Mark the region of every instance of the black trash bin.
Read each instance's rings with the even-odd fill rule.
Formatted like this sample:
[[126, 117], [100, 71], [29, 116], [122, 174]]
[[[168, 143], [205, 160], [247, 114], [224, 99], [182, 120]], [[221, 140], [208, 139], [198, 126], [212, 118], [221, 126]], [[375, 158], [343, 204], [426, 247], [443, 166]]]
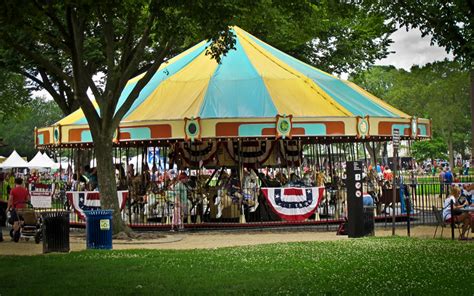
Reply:
[[43, 253], [56, 252], [70, 252], [69, 227], [69, 212], [65, 211], [52, 211], [50, 212], [45, 212], [41, 213], [42, 219], [42, 229], [43, 249]]
[[6, 225], [7, 216], [6, 214], [7, 206], [7, 202], [5, 201], [1, 201], [0, 199], [0, 227], [5, 227]]
[[113, 210], [96, 210], [92, 211], [83, 211], [86, 215], [86, 226], [87, 238], [86, 236], [87, 249], [112, 249], [112, 216]]

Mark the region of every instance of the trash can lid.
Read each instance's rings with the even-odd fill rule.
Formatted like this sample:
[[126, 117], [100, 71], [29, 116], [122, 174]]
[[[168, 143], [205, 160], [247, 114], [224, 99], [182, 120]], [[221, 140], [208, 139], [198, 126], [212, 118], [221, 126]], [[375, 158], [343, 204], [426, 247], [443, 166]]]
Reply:
[[60, 217], [67, 216], [71, 213], [68, 211], [45, 211], [47, 212], [42, 212], [40, 213], [42, 217], [48, 218], [51, 217]]
[[113, 210], [92, 210], [88, 211], [84, 211], [85, 215], [88, 216], [94, 216], [111, 215], [113, 212]]

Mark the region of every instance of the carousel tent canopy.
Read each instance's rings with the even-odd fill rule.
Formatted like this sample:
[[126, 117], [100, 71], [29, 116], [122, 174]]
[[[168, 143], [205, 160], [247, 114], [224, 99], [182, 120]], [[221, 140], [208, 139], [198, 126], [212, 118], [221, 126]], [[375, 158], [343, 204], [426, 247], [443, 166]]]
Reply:
[[4, 169], [15, 168], [26, 168], [28, 167], [28, 163], [14, 150], [11, 154], [4, 162], [0, 164], [0, 168]]
[[[187, 137], [183, 132], [188, 120], [200, 119], [199, 136], [211, 138], [222, 137], [269, 136], [268, 123], [272, 122], [275, 130], [275, 118], [279, 116], [291, 116], [294, 125], [300, 118], [300, 130], [292, 132], [293, 135], [310, 136], [338, 135], [343, 136], [357, 136], [357, 126], [362, 118], [369, 122], [362, 127], [374, 135], [391, 134], [392, 125], [401, 123], [406, 124], [399, 133], [410, 135], [411, 116], [393, 107], [354, 84], [317, 69], [294, 58], [260, 40], [238, 27], [232, 27], [235, 38], [235, 49], [230, 50], [221, 60], [220, 65], [205, 52], [210, 42], [203, 41], [164, 63], [144, 88], [130, 109], [121, 121], [119, 139], [123, 141], [158, 139], [181, 139]], [[60, 130], [41, 135], [41, 128], [37, 134], [37, 145], [68, 143], [83, 143], [92, 141], [91, 133], [83, 130], [75, 132]], [[55, 123], [56, 127], [83, 127], [88, 124], [81, 109]], [[130, 79], [123, 91], [118, 104], [118, 109], [143, 75]], [[429, 121], [424, 121], [425, 126], [416, 135], [429, 136]], [[378, 118], [388, 119], [388, 126], [381, 126]], [[341, 124], [325, 124], [320, 122], [336, 122]], [[245, 126], [231, 126], [236, 122]]]
[[28, 168], [33, 169], [43, 169], [52, 168], [52, 166], [50, 162], [48, 162], [40, 151], [38, 151], [34, 158], [29, 161], [31, 162], [28, 162]]

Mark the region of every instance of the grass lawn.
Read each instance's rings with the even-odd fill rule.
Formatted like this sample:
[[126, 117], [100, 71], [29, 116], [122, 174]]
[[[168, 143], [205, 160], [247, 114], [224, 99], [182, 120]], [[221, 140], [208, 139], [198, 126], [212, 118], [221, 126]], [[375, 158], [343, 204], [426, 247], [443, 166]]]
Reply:
[[0, 295], [69, 295], [73, 294], [92, 295], [138, 295], [213, 295], [217, 294], [246, 295], [304, 295], [308, 294], [347, 295], [419, 294], [430, 295], [472, 295], [474, 288], [472, 279], [474, 243], [445, 240], [424, 240], [395, 237], [391, 238], [370, 238], [325, 242], [291, 243], [205, 250], [167, 251], [155, 250], [101, 251], [88, 251], [66, 254], [56, 254], [28, 257], [0, 256], [0, 279]]

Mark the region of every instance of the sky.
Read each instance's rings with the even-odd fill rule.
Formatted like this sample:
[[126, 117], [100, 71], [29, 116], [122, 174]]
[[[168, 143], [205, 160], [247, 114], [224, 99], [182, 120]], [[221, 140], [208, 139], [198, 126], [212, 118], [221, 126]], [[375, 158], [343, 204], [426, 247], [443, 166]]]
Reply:
[[407, 32], [405, 28], [401, 28], [391, 35], [391, 37], [394, 42], [390, 45], [389, 50], [395, 53], [390, 54], [385, 58], [376, 62], [376, 65], [393, 65], [397, 68], [401, 68], [408, 70], [414, 65], [419, 65], [421, 66], [434, 61], [442, 60], [446, 58], [452, 59], [452, 54], [448, 54], [444, 49], [436, 45], [430, 45], [430, 37], [427, 36], [423, 38], [421, 36], [421, 32], [417, 29], [412, 29]]

